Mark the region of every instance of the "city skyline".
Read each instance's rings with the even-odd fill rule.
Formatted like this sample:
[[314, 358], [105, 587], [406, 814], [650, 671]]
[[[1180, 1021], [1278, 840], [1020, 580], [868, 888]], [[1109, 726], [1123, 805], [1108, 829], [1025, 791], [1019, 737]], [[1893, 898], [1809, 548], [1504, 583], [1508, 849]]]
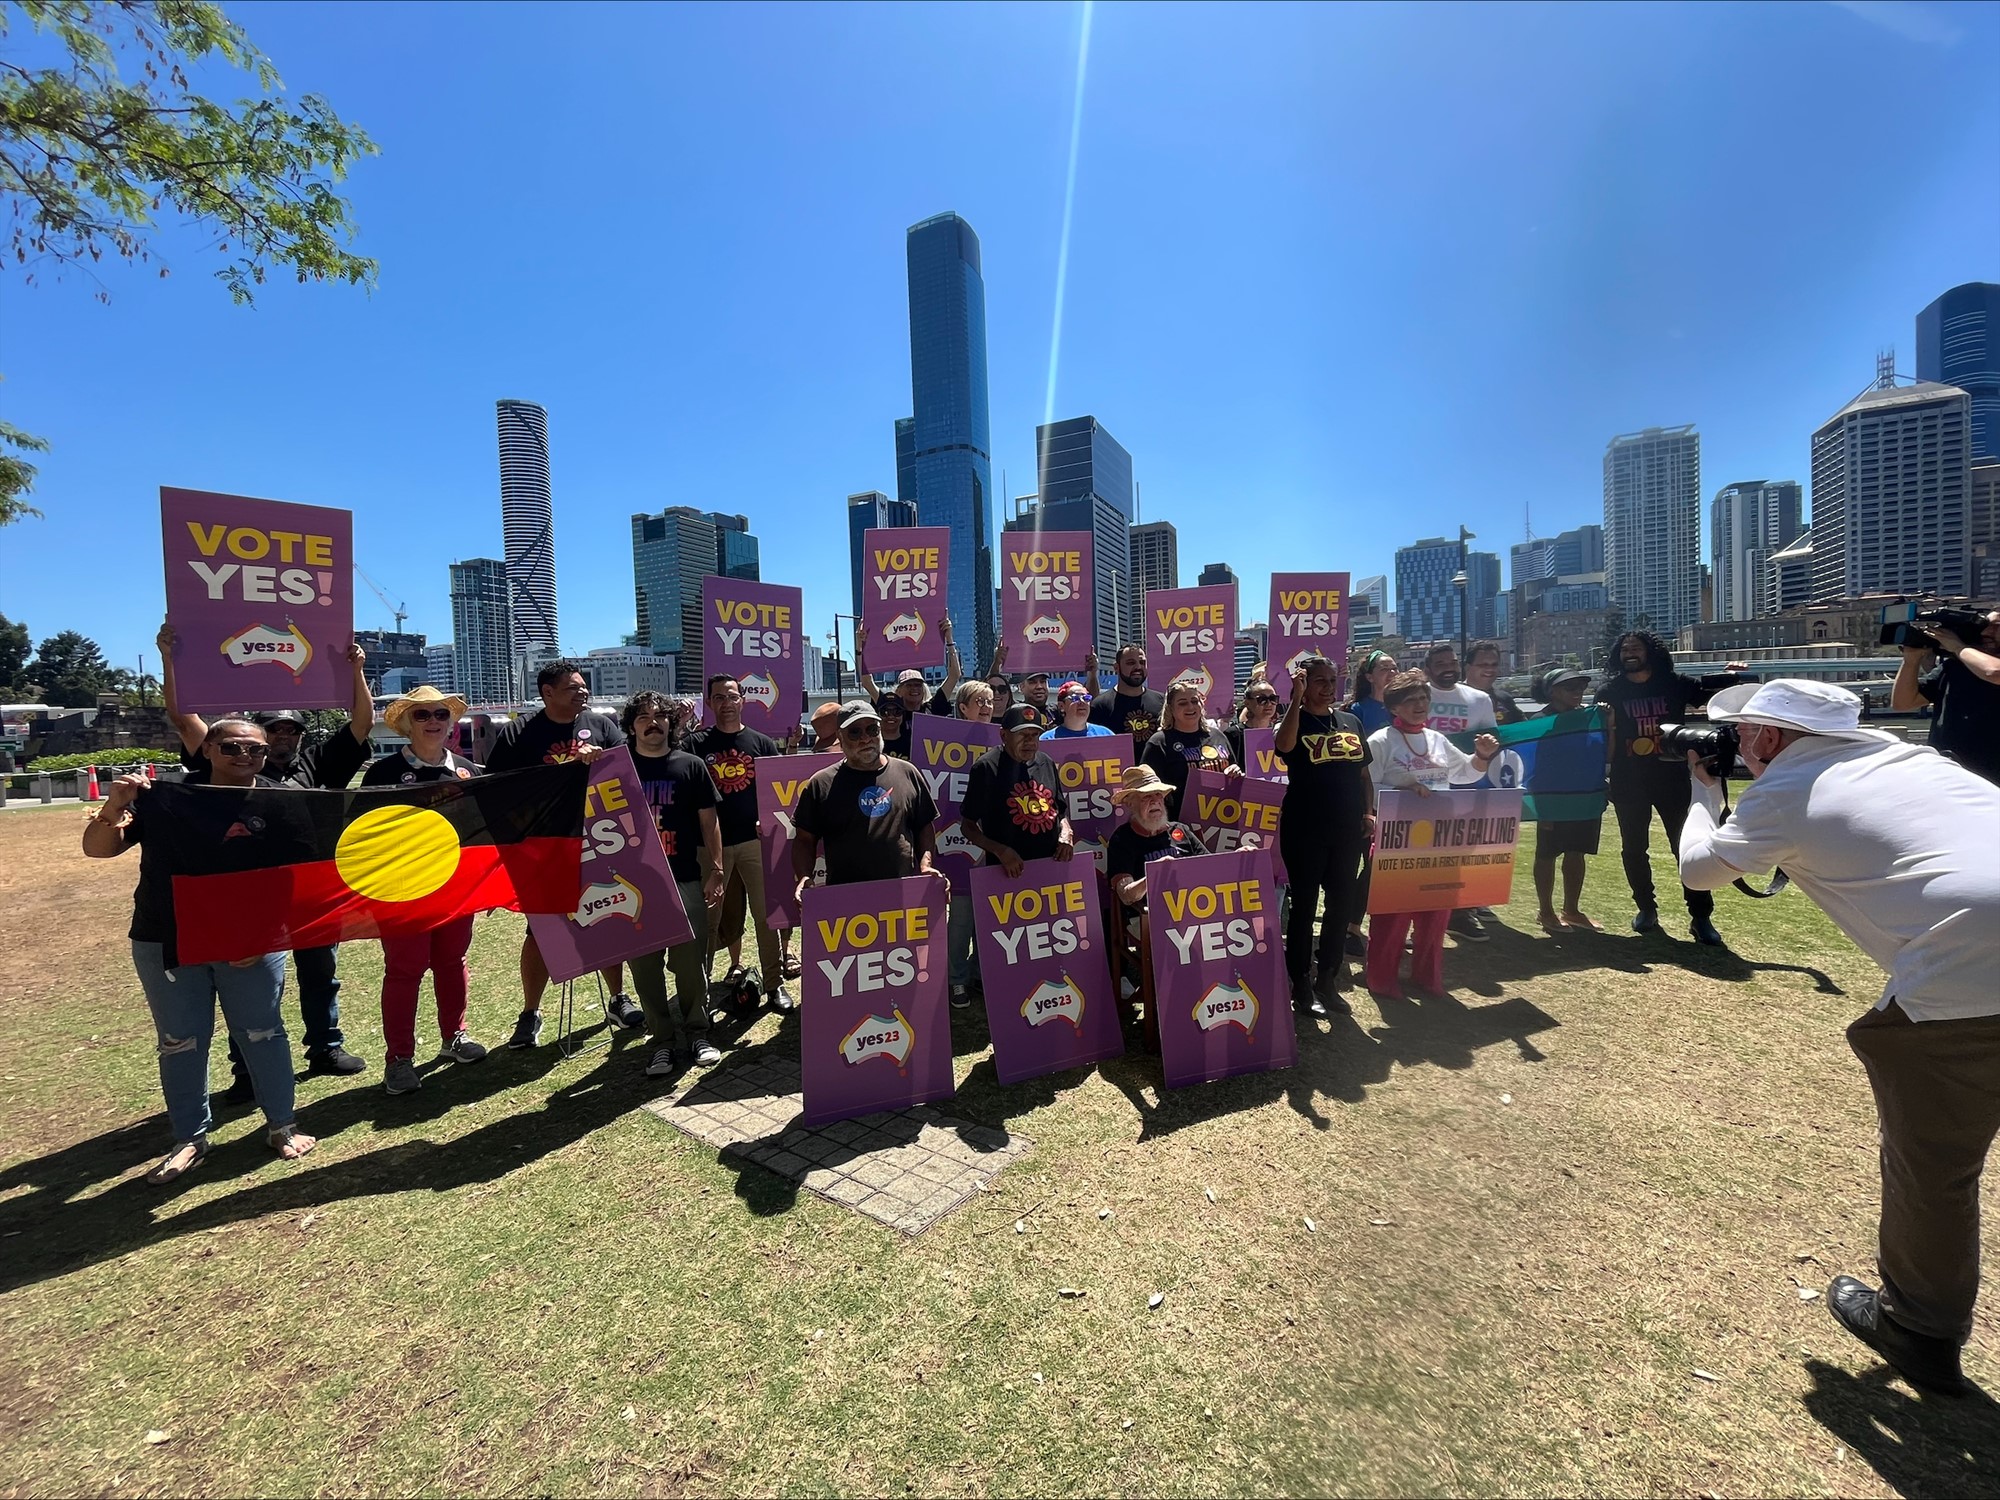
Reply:
[[[518, 231], [504, 172], [470, 148], [499, 120], [484, 91], [424, 68], [423, 36], [457, 31], [439, 14], [399, 13], [361, 50], [327, 7], [261, 11], [250, 25], [296, 89], [322, 90], [385, 144], [352, 180], [361, 247], [384, 264], [376, 293], [271, 285], [250, 314], [217, 302], [198, 244], [162, 235], [168, 281], [105, 270], [110, 306], [56, 283], [13, 300], [7, 418], [54, 440], [34, 500], [48, 516], [0, 532], [0, 608], [36, 634], [86, 627], [120, 663], [149, 650], [158, 604], [144, 577], [81, 621], [60, 581], [111, 524], [146, 533], [160, 482], [354, 508], [359, 558], [433, 641], [452, 634], [443, 578], [452, 558], [505, 555], [493, 497], [492, 403], [510, 391], [534, 396], [558, 430], [554, 538], [563, 558], [561, 645], [580, 654], [632, 631], [628, 517], [682, 499], [748, 514], [765, 539], [764, 576], [801, 584], [816, 640], [847, 605], [831, 511], [845, 494], [899, 485], [887, 426], [910, 407], [906, 226], [955, 208], [981, 237], [990, 368], [990, 499], [1031, 489], [1036, 425], [1067, 412], [1093, 412], [1133, 454], [1142, 520], [1172, 520], [1191, 559], [1227, 557], [1252, 600], [1312, 527], [1331, 523], [1327, 567], [1386, 574], [1397, 546], [1467, 523], [1490, 549], [1592, 520], [1598, 458], [1608, 435], [1692, 419], [1711, 475], [1806, 476], [1811, 431], [1863, 387], [1878, 346], [1913, 368], [1916, 315], [1953, 287], [1993, 278], [2000, 206], [1959, 192], [2000, 121], [1989, 91], [1959, 87], [2000, 39], [1991, 13], [1964, 11], [1955, 43], [1904, 40], [1843, 11], [1582, 12], [1557, 36], [1474, 11], [1442, 43], [1404, 14], [1246, 12], [1222, 31], [1173, 10], [1102, 11], [1094, 33], [1058, 368], [1050, 328], [1073, 85], [1074, 11], [799, 15], [758, 64], [784, 92], [772, 121], [663, 158], [686, 190], [635, 224], [662, 241], [657, 272], [640, 283], [552, 275], [548, 236]], [[734, 56], [755, 29], [724, 14], [582, 14], [557, 39], [502, 12], [485, 39], [501, 72], [570, 54], [606, 57], [620, 77], [640, 32], [721, 62], [665, 106], [636, 113], [671, 137], [714, 115], [747, 75]], [[1360, 153], [1352, 127], [1385, 104], [1402, 61], [1438, 48], [1434, 62], [1466, 85], [1435, 121]], [[1759, 133], [1712, 121], [1632, 60], [1652, 47], [1697, 60], [1704, 88], [1779, 90]], [[1864, 98], [1919, 86], [1945, 110], [1920, 161], [1862, 126]], [[1859, 172], [1884, 185], [1865, 231], [1816, 228], [1813, 205]], [[617, 88], [557, 91], [595, 131], [619, 136]], [[1710, 244], [1699, 224], [1750, 211], [1767, 230], [1756, 243]], [[133, 369], [131, 347], [173, 348], [180, 376], [167, 389]], [[847, 108], [853, 82], [894, 77], [898, 107]], [[586, 201], [624, 169], [613, 159], [581, 166], [571, 188]], [[1619, 186], [1680, 180], [1695, 214]], [[296, 378], [272, 379], [272, 348], [311, 349]], [[1003, 86], [972, 55], [1019, 64], [1029, 84]], [[826, 47], [859, 45], [853, 78], [824, 68]], [[1471, 118], [1507, 121], [1493, 139], [1467, 139]], [[1193, 137], [1154, 128], [1180, 111], [1201, 127]], [[1802, 51], [1815, 59], [1810, 90], [1787, 71]], [[1852, 143], [1836, 163], [1813, 144], [1832, 133]], [[433, 212], [441, 181], [454, 182], [452, 215]], [[365, 595], [356, 625], [389, 626]], [[1064, 128], [1023, 131], [1038, 111]], [[1464, 294], [1430, 303], [1441, 278]]]

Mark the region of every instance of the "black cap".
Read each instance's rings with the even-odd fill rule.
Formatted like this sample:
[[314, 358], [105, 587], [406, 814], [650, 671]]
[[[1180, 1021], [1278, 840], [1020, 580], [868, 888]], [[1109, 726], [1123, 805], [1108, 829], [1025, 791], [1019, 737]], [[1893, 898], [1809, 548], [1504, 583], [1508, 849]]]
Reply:
[[260, 727], [268, 728], [280, 723], [290, 723], [303, 730], [306, 726], [306, 721], [300, 711], [285, 709], [257, 713], [254, 720]]
[[1044, 710], [1030, 703], [1022, 702], [1009, 706], [999, 722], [1004, 733], [1011, 733], [1016, 730], [1031, 727], [1039, 730], [1048, 728], [1052, 721]]

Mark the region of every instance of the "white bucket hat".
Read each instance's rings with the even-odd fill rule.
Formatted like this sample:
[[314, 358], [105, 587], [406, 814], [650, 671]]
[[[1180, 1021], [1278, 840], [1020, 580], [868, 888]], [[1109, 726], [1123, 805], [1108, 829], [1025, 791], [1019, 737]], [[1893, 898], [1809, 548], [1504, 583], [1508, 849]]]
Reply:
[[1861, 700], [1849, 690], [1828, 683], [1799, 679], [1779, 679], [1768, 682], [1738, 684], [1716, 693], [1707, 706], [1707, 716], [1712, 723], [1732, 722], [1770, 725], [1815, 735], [1865, 741], [1888, 742], [1896, 738], [1888, 732], [1860, 727]]

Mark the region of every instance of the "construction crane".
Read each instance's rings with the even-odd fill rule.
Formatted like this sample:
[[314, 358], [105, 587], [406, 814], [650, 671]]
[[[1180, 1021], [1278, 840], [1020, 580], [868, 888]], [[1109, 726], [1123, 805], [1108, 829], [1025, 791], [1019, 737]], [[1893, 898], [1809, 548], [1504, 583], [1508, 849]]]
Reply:
[[380, 585], [362, 569], [357, 561], [354, 565], [354, 571], [392, 614], [394, 618], [394, 632], [401, 635], [403, 622], [409, 616], [404, 604], [393, 603]]

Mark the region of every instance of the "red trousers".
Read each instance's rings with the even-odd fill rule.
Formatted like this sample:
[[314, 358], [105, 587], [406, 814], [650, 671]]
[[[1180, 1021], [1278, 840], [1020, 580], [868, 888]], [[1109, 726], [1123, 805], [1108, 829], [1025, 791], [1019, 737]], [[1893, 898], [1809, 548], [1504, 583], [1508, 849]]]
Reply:
[[1364, 981], [1369, 990], [1387, 994], [1401, 993], [1398, 974], [1406, 934], [1414, 934], [1410, 980], [1415, 987], [1434, 992], [1443, 991], [1442, 970], [1443, 939], [1451, 912], [1442, 910], [1412, 913], [1377, 913], [1370, 916]]
[[473, 917], [468, 915], [415, 937], [383, 939], [385, 970], [382, 998], [384, 1040], [390, 1057], [415, 1058], [415, 1020], [422, 978], [426, 970], [432, 971], [441, 1039], [447, 1043], [465, 1025], [469, 976], [465, 958], [473, 933]]

